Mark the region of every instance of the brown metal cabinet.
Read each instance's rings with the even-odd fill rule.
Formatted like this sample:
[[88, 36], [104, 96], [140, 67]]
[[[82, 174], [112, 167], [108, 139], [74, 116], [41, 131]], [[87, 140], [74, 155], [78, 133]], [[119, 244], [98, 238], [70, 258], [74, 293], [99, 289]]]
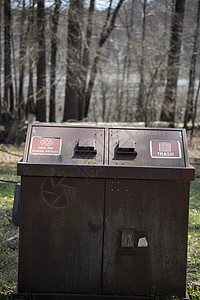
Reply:
[[185, 297], [186, 285], [187, 238], [189, 191], [190, 181], [194, 179], [194, 168], [189, 165], [188, 160], [185, 131], [180, 129], [150, 129], [128, 128], [90, 127], [36, 124], [29, 126], [25, 148], [23, 162], [18, 163], [18, 173], [22, 179], [20, 213], [20, 243], [18, 289], [17, 296], [27, 293], [46, 299], [67, 299], [85, 297], [85, 299], [113, 298], [147, 299], [150, 293], [167, 293]]

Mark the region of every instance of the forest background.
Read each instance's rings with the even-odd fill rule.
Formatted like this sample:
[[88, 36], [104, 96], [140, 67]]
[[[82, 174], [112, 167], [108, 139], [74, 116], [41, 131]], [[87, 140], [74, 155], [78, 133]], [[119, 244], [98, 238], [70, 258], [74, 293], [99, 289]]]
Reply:
[[[0, 7], [0, 161], [0, 233], [1, 245], [0, 299], [9, 299], [17, 280], [18, 230], [11, 220], [14, 191], [14, 185], [19, 179], [16, 174], [16, 163], [22, 156], [23, 146], [3, 145], [5, 143], [24, 141], [27, 123], [32, 121], [51, 122], [81, 121], [102, 122], [137, 122], [137, 125], [148, 126], [185, 126], [192, 137], [194, 126], [198, 127], [200, 120], [199, 94], [200, 86], [200, 42], [199, 38], [200, 16], [200, 0], [77, 0], [0, 0]], [[199, 201], [200, 197], [199, 188], [200, 169], [199, 164], [199, 129], [193, 139], [189, 141], [190, 158], [196, 167], [196, 181], [191, 184], [189, 233], [188, 238], [188, 262], [187, 289], [192, 299], [200, 299], [200, 275], [199, 240], [200, 216]], [[14, 240], [14, 245], [9, 243]]]
[[14, 118], [19, 128], [22, 120], [59, 122], [71, 120], [118, 122], [142, 122], [146, 126], [151, 126], [152, 122], [160, 120], [165, 122], [172, 127], [181, 122], [185, 128], [200, 120], [200, 112], [198, 102], [200, 83], [199, 62], [199, 40], [200, 0], [107, 0], [99, 2], [94, 0], [87, 1], [81, 0], [6, 0], [0, 2], [0, 105], [0, 140], [5, 141], [9, 130], [8, 121]]

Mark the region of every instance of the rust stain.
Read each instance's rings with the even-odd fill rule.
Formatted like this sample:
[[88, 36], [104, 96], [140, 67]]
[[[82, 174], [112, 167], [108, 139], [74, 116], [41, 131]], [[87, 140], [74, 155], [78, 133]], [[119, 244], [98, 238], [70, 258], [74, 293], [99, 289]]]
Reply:
[[101, 226], [96, 225], [89, 221], [88, 222], [89, 231], [93, 233], [96, 233], [101, 230]]

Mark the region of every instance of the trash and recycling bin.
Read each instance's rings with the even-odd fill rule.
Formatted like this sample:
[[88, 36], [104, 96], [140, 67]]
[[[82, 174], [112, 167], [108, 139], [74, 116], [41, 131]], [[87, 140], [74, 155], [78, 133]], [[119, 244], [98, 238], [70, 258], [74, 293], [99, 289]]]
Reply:
[[30, 294], [46, 299], [78, 299], [82, 297], [86, 299], [115, 298], [146, 299], [148, 295], [160, 293], [174, 294], [184, 298], [186, 294], [186, 273], [189, 195], [190, 181], [194, 180], [194, 167], [189, 166], [185, 130], [181, 129], [123, 128], [33, 124], [28, 127], [23, 161], [18, 163], [18, 173], [21, 177], [19, 268], [17, 295]]

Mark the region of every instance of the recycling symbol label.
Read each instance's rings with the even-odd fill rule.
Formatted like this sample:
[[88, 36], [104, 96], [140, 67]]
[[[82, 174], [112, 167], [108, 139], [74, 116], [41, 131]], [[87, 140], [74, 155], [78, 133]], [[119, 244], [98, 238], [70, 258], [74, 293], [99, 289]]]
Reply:
[[40, 142], [41, 145], [44, 146], [52, 146], [53, 144], [53, 142], [51, 138], [43, 138]]
[[45, 203], [53, 208], [64, 208], [69, 206], [73, 204], [77, 199], [77, 189], [73, 179], [67, 178], [61, 178], [63, 179], [57, 178], [48, 177], [44, 179], [42, 186], [42, 197]]
[[61, 149], [62, 139], [59, 137], [44, 137], [34, 136], [31, 141], [30, 154], [35, 155], [60, 155], [61, 151]]

